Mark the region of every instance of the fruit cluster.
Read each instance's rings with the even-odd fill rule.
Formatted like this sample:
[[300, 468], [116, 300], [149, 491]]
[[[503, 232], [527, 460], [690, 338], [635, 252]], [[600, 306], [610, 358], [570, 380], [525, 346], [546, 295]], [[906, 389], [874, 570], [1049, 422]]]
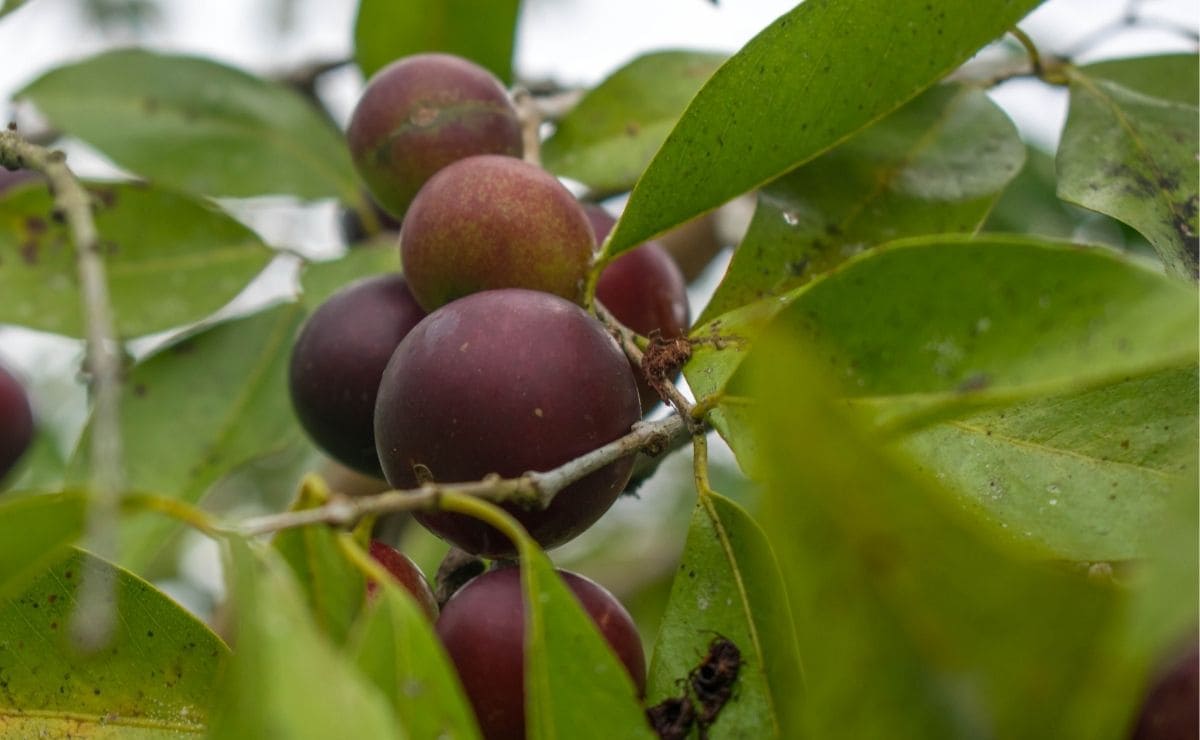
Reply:
[[[598, 245], [615, 220], [596, 206], [584, 206], [551, 174], [523, 160], [522, 124], [502, 85], [489, 72], [465, 60], [444, 54], [423, 54], [399, 60], [372, 77], [353, 115], [346, 135], [353, 160], [376, 203], [398, 220], [403, 275], [376, 276], [347, 286], [315, 310], [295, 343], [290, 368], [290, 389], [297, 416], [316, 444], [337, 461], [401, 489], [550, 470], [622, 436], [659, 399], [604, 326], [581, 306]], [[523, 609], [518, 568], [500, 566], [471, 580], [448, 601], [436, 624], [488, 737], [523, 737]], [[617, 320], [643, 335], [682, 336], [688, 324], [685, 282], [663, 247], [648, 242], [613, 261], [597, 280], [596, 297]], [[606, 512], [629, 481], [632, 458], [611, 463], [562, 489], [543, 511], [505, 506], [543, 548], [558, 546], [584, 531]], [[613, 596], [586, 578], [563, 572], [564, 579], [614, 647], [640, 691], [644, 688], [644, 657], [633, 621]], [[459, 514], [422, 511], [415, 518], [435, 534], [473, 555], [502, 560], [515, 556], [515, 544], [493, 527]], [[428, 587], [404, 556], [377, 543], [371, 549], [425, 604], [431, 603]]]

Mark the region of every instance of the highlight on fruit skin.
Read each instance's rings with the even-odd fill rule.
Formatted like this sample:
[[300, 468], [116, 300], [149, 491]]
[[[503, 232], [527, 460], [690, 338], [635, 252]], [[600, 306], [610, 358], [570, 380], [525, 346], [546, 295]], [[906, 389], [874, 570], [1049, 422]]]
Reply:
[[379, 70], [369, 81], [351, 117], [345, 136], [355, 167], [378, 203], [393, 216], [402, 217], [420, 188], [433, 174], [455, 161], [478, 154], [497, 154], [520, 158], [524, 151], [519, 117], [502, 83], [490, 72], [468, 60], [450, 54], [430, 53], [404, 57]]
[[[369, 544], [369, 555], [386, 569], [413, 598], [431, 620], [437, 619], [439, 611], [436, 599], [427, 579], [416, 564], [404, 553], [380, 540], [372, 539]], [[367, 580], [366, 587], [368, 598], [374, 598], [378, 592], [379, 586], [374, 580]]]
[[[484, 736], [490, 740], [522, 740], [525, 736], [525, 609], [519, 567], [502, 566], [481, 574], [467, 583], [445, 603], [435, 628], [455, 666]], [[558, 570], [558, 574], [582, 605], [629, 674], [639, 697], [645, 693], [646, 667], [642, 643], [635, 624], [628, 612], [612, 594], [594, 581], [573, 572]]]
[[34, 419], [29, 399], [24, 387], [16, 377], [0, 365], [0, 484], [13, 471], [32, 443], [34, 431]]
[[426, 315], [412, 297], [404, 278], [396, 273], [361, 280], [344, 287], [320, 305], [307, 320], [293, 346], [289, 369], [289, 389], [293, 407], [302, 426], [314, 443], [335, 460], [359, 472], [379, 478], [382, 474], [375, 447], [373, 417], [379, 381], [388, 362], [400, 341]]
[[[478, 292], [434, 311], [412, 330], [396, 350], [381, 379], [375, 415], [375, 436], [379, 458], [390, 485], [403, 490], [431, 481], [442, 483], [477, 481], [491, 474], [508, 477], [553, 469], [628, 433], [641, 414], [631, 365], [605, 328], [577, 305], [548, 293], [519, 289]], [[505, 505], [544, 549], [557, 546], [580, 534], [606, 512], [629, 481], [633, 459], [626, 456], [560, 490], [545, 511]], [[493, 558], [514, 556], [516, 547], [501, 532], [471, 517], [447, 512], [418, 512], [414, 517], [431, 531], [469, 553]]]
[[533, 165], [510, 157], [483, 155], [457, 161], [433, 176], [416, 197], [400, 228], [401, 260], [414, 296], [422, 307], [430, 311], [469, 294], [489, 289], [522, 288], [546, 292], [580, 303], [595, 244], [592, 228], [580, 204], [555, 177]]

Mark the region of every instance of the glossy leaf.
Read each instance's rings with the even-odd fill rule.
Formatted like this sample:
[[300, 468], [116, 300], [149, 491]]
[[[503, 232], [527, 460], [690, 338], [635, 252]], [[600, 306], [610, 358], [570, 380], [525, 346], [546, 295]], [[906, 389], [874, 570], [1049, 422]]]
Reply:
[[380, 274], [400, 271], [399, 249], [393, 243], [354, 247], [345, 255], [334, 260], [308, 263], [304, 266], [301, 276], [302, 299], [308, 307], [314, 309], [334, 293], [356, 280]]
[[1126, 662], [1109, 647], [1119, 631], [1122, 592], [1074, 573], [1024, 561], [994, 539], [995, 531], [978, 527], [947, 493], [916, 474], [904, 461], [886, 455], [831, 402], [833, 387], [816, 367], [824, 361], [800, 340], [777, 334], [750, 359], [757, 392], [772, 402], [760, 404], [758, 432], [768, 484], [762, 520], [782, 562], [804, 660], [805, 695], [787, 707], [814, 738], [910, 737], [937, 738], [989, 737], [1124, 738], [1124, 721], [1137, 698]]
[[[1200, 177], [1195, 166], [1200, 135], [1194, 85], [1187, 89], [1189, 77], [1194, 84], [1197, 74], [1174, 74], [1180, 65], [1178, 56], [1130, 61], [1125, 70], [1112, 62], [1096, 70], [1088, 67], [1067, 69], [1071, 84], [1071, 104], [1058, 155], [1059, 195], [1066, 200], [1117, 218], [1140, 231], [1153, 246], [1171, 272], [1196, 278], [1199, 223], [1197, 213], [1200, 208]], [[1108, 75], [1124, 82], [1148, 79], [1134, 89], [1097, 75]], [[1140, 90], [1173, 94], [1170, 98], [1153, 97]], [[1197, 58], [1190, 57], [1193, 68]]]
[[395, 714], [410, 736], [416, 738], [452, 738], [467, 740], [480, 737], [471, 709], [451, 663], [422, 609], [400, 586], [384, 581], [371, 607], [366, 611], [351, 640], [350, 651], [363, 675], [390, 699]]
[[878, 244], [905, 236], [976, 231], [1006, 184], [1020, 171], [1026, 151], [1010, 119], [980, 90], [962, 85], [940, 85], [926, 92], [896, 112], [836, 148], [761, 189], [753, 221], [717, 291], [700, 318], [702, 322], [757, 299], [783, 293], [842, 263], [846, 258]]
[[403, 738], [408, 736], [400, 729], [384, 696], [355, 669], [350, 659], [339, 652], [319, 631], [304, 606], [299, 588], [278, 556], [268, 550], [255, 550], [243, 540], [230, 540], [231, 593], [236, 601], [237, 646], [223, 673], [210, 736], [213, 740], [281, 737], [316, 740], [337, 737], [368, 738]]
[[671, 590], [671, 595], [655, 645], [648, 684], [648, 704], [680, 696], [690, 674], [700, 665], [713, 638], [719, 635], [739, 646], [741, 664], [732, 699], [721, 709], [710, 731], [716, 736], [743, 737], [795, 737], [795, 728], [780, 727], [789, 716], [787, 707], [801, 698], [800, 661], [791, 615], [778, 564], [760, 527], [736, 504], [717, 494], [701, 492], [692, 519], [685, 551]]
[[155, 739], [164, 738], [192, 738], [204, 730], [220, 658], [228, 652], [223, 642], [199, 620], [149, 584], [124, 571], [115, 570], [116, 603], [120, 613], [115, 642], [95, 655], [81, 655], [71, 646], [68, 627], [77, 610], [76, 590], [80, 582], [98, 569], [114, 570], [113, 566], [85, 553], [76, 551], [45, 574], [19, 597], [0, 601], [0, 736], [16, 738], [66, 737]]
[[777, 19], [724, 64], [697, 94], [637, 184], [622, 218], [611, 235], [605, 252], [613, 255], [771, 180], [827, 150], [865, 126], [886, 115], [936, 82], [1038, 5], [1038, 0], [980, 3], [967, 0], [830, 0], [804, 3]]
[[[272, 544], [294, 573], [306, 602], [318, 627], [326, 637], [339, 644], [344, 643], [364, 602], [366, 594], [366, 582], [359, 570], [344, 557], [337, 542], [338, 533], [331, 526], [313, 525], [283, 531], [276, 535]], [[310, 476], [302, 484], [297, 499], [289, 510], [295, 511], [314, 508], [328, 503], [330, 496], [329, 488], [318, 477]]]
[[468, 0], [406, 0], [400, 3], [389, 0], [360, 0], [354, 31], [355, 60], [368, 78], [385, 65], [400, 57], [423, 52], [445, 52], [468, 58], [488, 69], [507, 84], [512, 81], [512, 60], [520, 0], [490, 0], [486, 4]]
[[619, 192], [631, 189], [697, 91], [727, 57], [720, 54], [685, 51], [661, 51], [643, 55], [623, 66], [586, 94], [574, 108], [556, 123], [554, 134], [545, 142], [541, 153], [543, 165], [554, 174], [580, 181], [599, 193]]
[[[265, 266], [273, 254], [252, 231], [207, 202], [144, 184], [94, 184], [90, 186], [96, 205], [96, 224], [105, 261], [111, 302], [118, 332], [125, 337], [143, 335], [200, 320], [233, 299]], [[0, 306], [0, 322], [18, 324], [40, 330], [79, 337], [85, 332], [73, 246], [66, 224], [55, 218], [51, 196], [45, 188], [24, 188], [0, 200], [0, 291], [6, 298]]]
[[69, 546], [82, 536], [86, 503], [84, 495], [76, 491], [55, 494], [6, 494], [0, 501], [0, 598], [19, 593], [29, 582], [62, 557]]
[[1200, 441], [1197, 426], [1197, 374], [1195, 365], [1130, 380], [1078, 395], [1039, 400], [940, 424], [902, 440], [899, 445], [942, 482], [1017, 538], [1035, 543], [1056, 557], [1084, 561], [1110, 561], [1145, 557], [1158, 534], [1157, 524], [1195, 460]]
[[522, 579], [526, 610], [526, 703], [527, 735], [533, 740], [567, 739], [654, 738], [644, 716], [628, 674], [573, 594], [558, 576], [548, 558], [529, 541], [521, 546]]
[[311, 199], [340, 197], [346, 203], [358, 203], [362, 197], [344, 140], [323, 115], [298, 92], [206, 59], [160, 54], [135, 48], [109, 52], [47, 72], [18, 94], [32, 101], [56, 128], [85, 140], [124, 168], [155, 181], [200, 194], [238, 197], [285, 194]]
[[[286, 389], [286, 374], [291, 344], [304, 313], [298, 304], [287, 304], [203, 330], [172, 343], [130, 371], [122, 387], [121, 422], [128, 489], [174, 497], [195, 505], [221, 476], [253, 458], [284, 449], [300, 436]], [[180, 525], [159, 515], [142, 514], [127, 519], [121, 533], [122, 561], [135, 569], [147, 565]], [[71, 480], [86, 480], [89, 428], [72, 463]]]

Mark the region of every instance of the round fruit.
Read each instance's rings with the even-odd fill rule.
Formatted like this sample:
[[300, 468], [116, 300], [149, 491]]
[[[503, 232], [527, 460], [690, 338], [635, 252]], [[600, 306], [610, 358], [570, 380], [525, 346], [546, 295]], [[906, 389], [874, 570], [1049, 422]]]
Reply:
[[289, 381], [292, 401], [300, 422], [313, 441], [334, 459], [358, 471], [379, 477], [381, 472], [375, 449], [373, 417], [376, 396], [383, 371], [400, 341], [425, 315], [413, 299], [402, 277], [397, 274], [365, 279], [347, 286], [324, 302], [309, 318], [297, 339], [292, 352]]
[[[438, 614], [437, 602], [427, 580], [413, 561], [400, 551], [378, 540], [371, 540], [369, 547], [369, 554], [389, 571], [414, 599], [431, 620], [436, 619]], [[379, 585], [369, 579], [366, 585], [368, 597], [372, 597], [376, 592]]]
[[377, 200], [387, 211], [402, 217], [415, 195], [433, 174], [454, 161], [477, 154], [493, 153], [521, 157], [523, 150], [520, 120], [500, 81], [485, 69], [460, 57], [444, 54], [421, 54], [400, 59], [377, 72], [369, 82], [352, 115], [347, 132], [348, 145], [357, 170]]
[[[444, 483], [474, 481], [493, 473], [506, 477], [549, 470], [626, 434], [641, 413], [630, 365], [603, 326], [576, 305], [547, 293], [518, 289], [480, 292], [446, 305], [419, 323], [398, 347], [382, 376], [375, 416], [376, 445], [386, 478], [395, 488], [413, 488], [427, 478]], [[560, 544], [584, 531], [609, 508], [629, 479], [632, 457], [612, 463], [561, 490], [544, 511], [506, 507], [545, 549]], [[417, 521], [467, 552], [490, 557], [511, 556], [516, 550], [508, 538], [493, 528], [465, 515], [438, 512], [416, 514]]]
[[[525, 737], [525, 628], [524, 605], [519, 567], [501, 567], [483, 574], [468, 582], [446, 603], [436, 624], [436, 630], [455, 666], [484, 736], [490, 740], [519, 740]], [[612, 594], [596, 583], [579, 575], [559, 570], [559, 574], [581, 603], [630, 675], [640, 696], [645, 690], [645, 659], [636, 626], [628, 613]]]
[[[664, 338], [683, 337], [689, 325], [689, 310], [685, 280], [678, 266], [662, 246], [651, 240], [622, 254], [603, 270], [596, 286], [596, 297], [619, 322], [645, 337], [657, 332]], [[585, 209], [598, 241], [603, 241], [615, 223], [615, 219], [598, 206], [588, 205]], [[638, 369], [638, 387], [644, 413], [659, 401], [659, 397]]]
[[1200, 704], [1197, 699], [1200, 694], [1200, 647], [1194, 644], [1156, 677], [1146, 698], [1133, 735], [1134, 740], [1173, 740], [1177, 738], [1195, 738], [1200, 736]]
[[418, 194], [402, 224], [400, 237], [402, 262], [415, 298], [428, 311], [468, 294], [497, 288], [525, 288], [551, 293], [578, 303], [596, 243], [587, 217], [574, 197], [552, 176], [533, 165], [510, 157], [486, 155], [456, 161], [435, 175]]
[[23, 387], [16, 378], [0, 366], [0, 482], [10, 472], [31, 444], [33, 435], [33, 416], [28, 397]]

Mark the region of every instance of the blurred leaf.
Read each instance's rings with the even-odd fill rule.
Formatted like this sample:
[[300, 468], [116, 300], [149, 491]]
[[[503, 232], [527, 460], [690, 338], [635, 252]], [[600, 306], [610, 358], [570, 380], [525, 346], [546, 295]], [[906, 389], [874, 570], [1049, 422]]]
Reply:
[[222, 676], [211, 734], [212, 739], [277, 738], [324, 740], [337, 737], [382, 739], [407, 737], [396, 722], [386, 700], [318, 630], [304, 606], [299, 588], [278, 556], [267, 549], [254, 549], [242, 539], [230, 540], [230, 589], [236, 604], [237, 647]]
[[[271, 544], [292, 569], [316, 624], [325, 636], [338, 644], [344, 643], [356, 618], [364, 603], [366, 592], [366, 582], [359, 570], [341, 554], [337, 540], [337, 531], [330, 526], [312, 525], [278, 532]], [[325, 483], [315, 476], [309, 476], [302, 484], [297, 499], [289, 510], [295, 511], [317, 507], [329, 502], [330, 493]]]
[[360, 279], [384, 273], [400, 271], [399, 250], [395, 244], [377, 244], [368, 246], [357, 246], [341, 257], [334, 260], [306, 263], [301, 274], [302, 299], [310, 309], [314, 309], [339, 290]]
[[1038, 5], [1038, 0], [1014, 0], [1003, 3], [980, 3], [969, 0], [829, 0], [800, 4], [765, 29], [717, 71], [695, 97], [639, 181], [607, 247], [607, 254], [616, 254], [777, 177], [830, 148], [873, 121], [878, 120], [936, 82]]
[[[144, 184], [91, 184], [89, 188], [96, 200], [96, 223], [107, 270], [109, 290], [118, 332], [125, 337], [142, 335], [197, 321], [207, 316], [236, 296], [265, 266], [273, 255], [255, 233], [207, 202]], [[54, 205], [46, 188], [24, 188], [0, 200], [0, 291], [6, 298], [0, 305], [0, 321], [77, 337], [85, 335], [74, 251], [67, 226], [53, 217]]]
[[[90, 555], [76, 551], [44, 575], [20, 597], [0, 602], [0, 736], [15, 738], [68, 737], [149, 739], [194, 737], [204, 730], [220, 658], [229, 652], [223, 642], [200, 621], [149, 584]], [[76, 585], [98, 569], [115, 570], [116, 597], [120, 618], [114, 643], [95, 655], [81, 655], [69, 644], [68, 626], [77, 613]]]
[[1154, 56], [1124, 58], [1089, 64], [1083, 68], [1088, 77], [1112, 81], [1124, 87], [1151, 97], [1159, 98], [1193, 106], [1200, 104], [1200, 59], [1194, 54], [1170, 54]]
[[805, 663], [805, 697], [787, 706], [811, 736], [831, 740], [873, 737], [1099, 739], [1125, 737], [1125, 720], [1135, 698], [1127, 662], [1114, 654], [1110, 641], [1120, 633], [1121, 592], [1076, 575], [1018, 559], [968, 518], [956, 502], [897, 459], [891, 459], [837, 411], [833, 390], [817, 367], [825, 360], [801, 342], [780, 333], [757, 350], [749, 363], [762, 396], [758, 432], [768, 484], [762, 521], [782, 563]]
[[425, 52], [445, 52], [468, 58], [486, 68], [507, 84], [513, 81], [512, 62], [520, 0], [490, 0], [485, 4], [474, 0], [360, 0], [354, 31], [355, 60], [367, 78], [392, 61], [408, 55]]
[[389, 580], [384, 580], [377, 596], [356, 628], [350, 644], [350, 652], [362, 674], [391, 699], [394, 712], [413, 738], [452, 738], [467, 740], [480, 737], [473, 714], [453, 667], [425, 614], [406, 591]]
[[28, 0], [3, 0], [0, 4], [0, 18], [16, 10], [25, 5]]
[[39, 424], [35, 426], [33, 439], [28, 450], [24, 453], [17, 466], [4, 480], [0, 480], [0, 492], [7, 490], [33, 490], [52, 491], [61, 490], [65, 473], [66, 461], [60, 451], [58, 439], [45, 424]]
[[999, 522], [1016, 538], [1032, 540], [1061, 558], [1088, 561], [1124, 560], [1146, 556], [1158, 534], [1157, 526], [1185, 474], [1193, 466], [1200, 443], [1197, 427], [1197, 373], [1195, 365], [1134, 379], [1078, 395], [1043, 399], [938, 425], [901, 441], [901, 446], [948, 487], [961, 493], [970, 506]]
[[699, 321], [703, 322], [759, 298], [781, 294], [840, 264], [848, 257], [880, 243], [905, 236], [976, 231], [1006, 184], [1020, 171], [1026, 150], [1009, 118], [981, 90], [961, 85], [938, 85], [843, 144], [761, 189], [754, 219], [716, 293]]
[[[1197, 274], [1198, 225], [1196, 212], [1200, 206], [1200, 177], [1195, 166], [1200, 128], [1194, 90], [1196, 73], [1178, 75], [1179, 56], [1131, 60], [1126, 70], [1111, 62], [1094, 71], [1091, 67], [1067, 68], [1071, 83], [1070, 108], [1057, 158], [1060, 197], [1128, 223], [1142, 233], [1155, 248], [1170, 272], [1195, 278]], [[1133, 90], [1099, 75], [1112, 75], [1123, 81], [1149, 80]], [[1175, 93], [1168, 98], [1152, 97], [1137, 90]], [[1197, 57], [1190, 57], [1193, 68]]]
[[[1082, 390], [1196, 361], [1198, 332], [1195, 289], [1112, 252], [1017, 237], [942, 237], [902, 240], [852, 260], [831, 273], [777, 300], [757, 302], [693, 330], [694, 354], [684, 371], [698, 399], [724, 391], [723, 407], [731, 409], [741, 402], [727, 383], [764, 325], [771, 321], [799, 341], [811, 341], [831, 374], [844, 382], [844, 394], [879, 424], [899, 428], [918, 425], [975, 408]], [[741, 441], [718, 416], [716, 426], [739, 454]]]
[[[11, 596], [63, 556], [69, 546], [83, 534], [86, 500], [82, 493], [73, 491], [54, 494], [7, 494], [0, 501], [0, 598]], [[0, 663], [0, 675], [4, 667]]]
[[570, 590], [557, 574], [548, 558], [530, 540], [521, 544], [522, 583], [525, 595], [526, 619], [526, 709], [528, 737], [534, 740], [572, 739], [653, 738], [628, 673]]
[[[285, 385], [291, 344], [304, 314], [299, 304], [287, 304], [211, 327], [175, 341], [129, 371], [122, 388], [121, 427], [128, 489], [175, 497], [192, 504], [198, 503], [218, 478], [250, 459], [283, 449], [300, 434]], [[157, 515], [135, 515], [125, 520], [121, 535], [122, 561], [135, 569], [147, 565], [180, 524]], [[89, 424], [71, 466], [70, 480], [86, 481]]]
[[306, 199], [340, 198], [347, 203], [358, 203], [362, 197], [344, 140], [323, 115], [296, 91], [203, 58], [165, 55], [135, 48], [108, 52], [46, 73], [17, 94], [31, 100], [56, 128], [85, 140], [123, 167], [145, 177], [200, 194], [239, 197], [284, 193]]
[[789, 718], [786, 708], [801, 697], [800, 662], [791, 614], [778, 565], [760, 527], [739, 506], [719, 495], [701, 491], [691, 522], [686, 550], [673, 584], [670, 598], [654, 650], [648, 685], [648, 704], [655, 704], [665, 698], [680, 695], [689, 673], [700, 664], [715, 634], [730, 640], [739, 648], [742, 661], [732, 700], [721, 709], [712, 731], [720, 737], [796, 737], [795, 728], [781, 729], [784, 720]]
[[554, 174], [575, 179], [600, 192], [621, 192], [631, 189], [697, 91], [726, 58], [723, 54], [682, 51], [660, 51], [640, 56], [616, 71], [584, 96], [570, 112], [556, 123], [554, 134], [545, 142], [541, 153], [543, 165]]

